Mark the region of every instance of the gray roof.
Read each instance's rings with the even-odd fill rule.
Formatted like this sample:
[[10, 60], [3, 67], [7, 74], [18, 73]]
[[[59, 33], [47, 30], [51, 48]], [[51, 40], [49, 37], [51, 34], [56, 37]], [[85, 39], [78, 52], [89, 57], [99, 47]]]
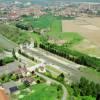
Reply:
[[17, 86], [16, 82], [12, 81], [5, 83], [2, 85], [4, 89], [5, 88], [6, 90], [12, 87], [16, 87]]

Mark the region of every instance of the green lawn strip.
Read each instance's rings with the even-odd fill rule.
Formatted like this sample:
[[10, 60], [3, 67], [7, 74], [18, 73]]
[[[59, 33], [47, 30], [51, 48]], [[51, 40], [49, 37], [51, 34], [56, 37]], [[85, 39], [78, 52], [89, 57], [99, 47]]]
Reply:
[[38, 85], [34, 85], [30, 87], [31, 91], [30, 93], [26, 95], [26, 94], [22, 91], [20, 95], [24, 95], [23, 94], [25, 95], [24, 98], [20, 99], [21, 100], [56, 100], [57, 96], [57, 87], [55, 86], [49, 86], [46, 84], [36, 84]]
[[51, 70], [59, 74], [61, 73], [61, 71], [51, 66], [46, 66], [46, 68]]

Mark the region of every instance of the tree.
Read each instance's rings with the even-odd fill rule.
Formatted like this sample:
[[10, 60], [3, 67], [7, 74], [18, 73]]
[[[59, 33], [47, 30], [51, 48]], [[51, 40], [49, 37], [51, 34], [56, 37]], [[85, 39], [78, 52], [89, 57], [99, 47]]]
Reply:
[[12, 80], [16, 81], [18, 79], [18, 75], [14, 74], [13, 74], [11, 78]]
[[30, 83], [26, 80], [25, 82], [24, 80], [24, 85], [25, 87], [29, 87], [30, 85]]
[[81, 91], [80, 92], [82, 96], [85, 96], [87, 92], [89, 82], [86, 78], [82, 77], [80, 80], [79, 87]]
[[34, 47], [37, 47], [38, 46], [37, 41], [34, 41]]
[[0, 59], [0, 66], [3, 66], [3, 61], [4, 60]]
[[13, 57], [17, 60], [18, 59], [15, 53], [15, 49], [13, 49], [12, 53]]
[[61, 82], [63, 82], [65, 77], [63, 73], [62, 72], [59, 76], [58, 74], [57, 80]]
[[100, 93], [98, 93], [96, 97], [96, 100], [100, 100]]

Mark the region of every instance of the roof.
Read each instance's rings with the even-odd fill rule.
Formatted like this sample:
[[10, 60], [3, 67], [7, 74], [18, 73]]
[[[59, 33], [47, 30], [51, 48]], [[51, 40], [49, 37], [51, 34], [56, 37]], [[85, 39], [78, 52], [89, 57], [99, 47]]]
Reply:
[[18, 89], [18, 87], [16, 86], [9, 88], [10, 92], [12, 93], [17, 91]]
[[8, 73], [11, 73], [17, 70], [20, 63], [17, 61], [10, 63], [1, 67], [0, 68], [0, 75]]
[[5, 83], [2, 85], [4, 89], [5, 88], [7, 90], [8, 90], [13, 87], [17, 87], [17, 86], [16, 82], [12, 81]]

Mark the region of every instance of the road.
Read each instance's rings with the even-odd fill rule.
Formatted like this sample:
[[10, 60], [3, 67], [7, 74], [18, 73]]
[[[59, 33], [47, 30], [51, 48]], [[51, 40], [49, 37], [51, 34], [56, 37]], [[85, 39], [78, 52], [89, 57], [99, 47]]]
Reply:
[[67, 98], [67, 96], [68, 94], [65, 86], [59, 82], [48, 77], [44, 75], [37, 72], [35, 72], [37, 75], [45, 79], [46, 80], [50, 81], [57, 84], [62, 86], [63, 94], [63, 95], [61, 100], [66, 100]]
[[57, 65], [61, 71], [66, 73], [70, 73], [70, 74], [72, 77], [71, 76], [72, 80], [79, 80], [81, 76], [82, 76], [80, 71], [79, 70], [68, 65], [68, 66], [65, 64], [57, 61], [44, 55], [43, 56], [43, 52], [39, 52], [34, 50], [26, 49], [25, 52], [29, 52], [33, 55], [39, 57], [37, 58], [41, 58], [44, 59], [46, 63], [51, 64]]
[[55, 59], [52, 58], [56, 58], [58, 57], [51, 55], [54, 57], [50, 58], [52, 57], [47, 56], [52, 54], [51, 53], [49, 54], [50, 53], [47, 54], [46, 51], [44, 56], [44, 52], [40, 50], [35, 51], [37, 50], [35, 50], [25, 49], [25, 52], [28, 53], [29, 53], [34, 56], [38, 56], [37, 57], [42, 59], [45, 60], [46, 63], [49, 64], [53, 64], [57, 66], [58, 68], [59, 66], [59, 70], [60, 70], [65, 73], [67, 74], [65, 74], [67, 78], [68, 76], [67, 77], [68, 73], [70, 76], [70, 80], [77, 81], [79, 81], [81, 77], [86, 77], [87, 79], [92, 81], [92, 80], [97, 83], [100, 83], [100, 80], [97, 79], [99, 78], [91, 77], [91, 74], [85, 73], [81, 71], [78, 69], [76, 64], [68, 62], [70, 63], [68, 64], [66, 64], [60, 61], [65, 61], [63, 59], [59, 59], [58, 61]]

